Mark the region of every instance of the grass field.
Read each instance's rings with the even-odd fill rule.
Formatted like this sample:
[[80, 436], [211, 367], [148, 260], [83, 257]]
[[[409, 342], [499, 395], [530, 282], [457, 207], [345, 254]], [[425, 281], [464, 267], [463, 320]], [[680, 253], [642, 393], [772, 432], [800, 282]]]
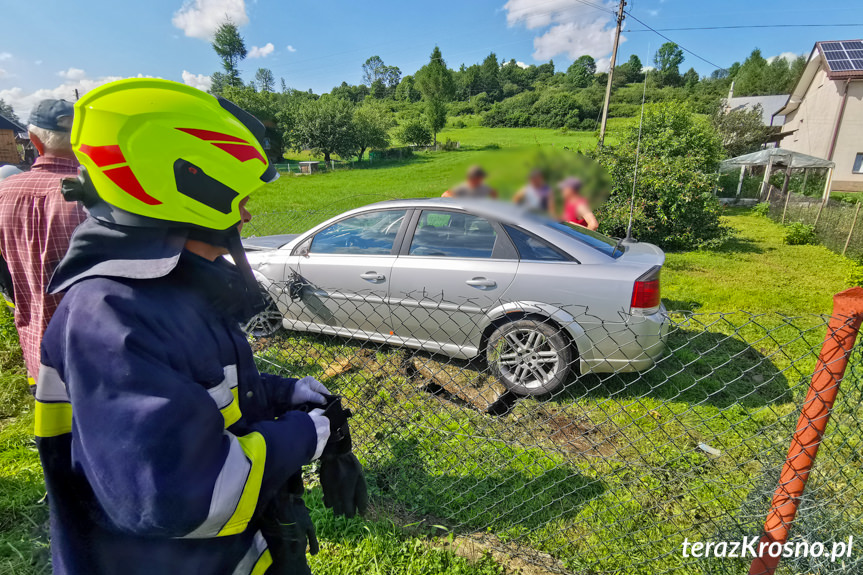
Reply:
[[[535, 400], [520, 401], [510, 421], [494, 420], [416, 391], [394, 365], [402, 363], [402, 351], [382, 349], [373, 359], [378, 373], [364, 368], [326, 382], [349, 397], [373, 400], [376, 410], [355, 409], [358, 443], [374, 442], [377, 435], [393, 437], [375, 453], [361, 451], [374, 476], [395, 478], [389, 486], [372, 481], [376, 502], [369, 519], [337, 520], [321, 504], [319, 490], [311, 489], [309, 501], [322, 543], [322, 553], [311, 560], [314, 573], [424, 574], [429, 573], [492, 574], [522, 566], [516, 561], [476, 549], [467, 553], [464, 535], [479, 529], [502, 545], [526, 545], [550, 554], [569, 569], [585, 569], [597, 553], [604, 553], [605, 565], [622, 573], [650, 573], [646, 570], [626, 571], [626, 564], [648, 558], [623, 554], [619, 550], [660, 539], [665, 570], [675, 564], [674, 536], [683, 526], [705, 534], [693, 509], [719, 518], [723, 509], [740, 505], [739, 493], [723, 494], [715, 488], [721, 480], [744, 485], [760, 470], [742, 463], [772, 445], [793, 416], [801, 379], [789, 375], [810, 365], [775, 352], [796, 328], [783, 327], [778, 315], [829, 313], [832, 295], [847, 286], [850, 262], [820, 246], [786, 246], [781, 226], [744, 210], [729, 210], [724, 219], [736, 234], [718, 249], [669, 254], [662, 278], [664, 298], [669, 308], [707, 313], [743, 310], [773, 314], [767, 320], [776, 340], [763, 342], [753, 355], [740, 347], [763, 336], [764, 330], [751, 325], [730, 343], [724, 337], [746, 318], [712, 328], [715, 337], [674, 357], [685, 365], [673, 379], [659, 369], [641, 378], [584, 379], [545, 407]], [[491, 173], [491, 182], [505, 193], [515, 188], [531, 164], [524, 145], [591, 145], [593, 134], [466, 128], [445, 130], [441, 135], [464, 143], [461, 151], [418, 154], [414, 160], [310, 176], [287, 176], [255, 195], [249, 205], [253, 213], [284, 212], [295, 215], [298, 226], [318, 222], [340, 211], [386, 197], [434, 196], [461, 179], [467, 165], [481, 161]], [[32, 435], [32, 405], [10, 314], [0, 310], [0, 575], [47, 574], [44, 489]], [[563, 417], [602, 424], [601, 431], [614, 430], [624, 438], [615, 458], [586, 462], [526, 439], [541, 421], [536, 417], [547, 407]], [[265, 355], [298, 374], [322, 375], [332, 361], [358, 352], [355, 343], [289, 336], [266, 349]], [[714, 462], [699, 452], [680, 457], [673, 443], [706, 440], [728, 455]], [[768, 383], [751, 395], [746, 380], [728, 382], [752, 367]], [[802, 354], [822, 336], [816, 329], [786, 349]], [[462, 528], [447, 534], [432, 526], [441, 516]], [[856, 403], [839, 414], [841, 426], [857, 421]], [[494, 501], [516, 501], [511, 506], [479, 505], [492, 493]], [[513, 440], [504, 447], [487, 440]], [[456, 456], [461, 452], [475, 455], [469, 461]], [[683, 329], [676, 342], [690, 341]], [[484, 150], [491, 142], [502, 149]]]

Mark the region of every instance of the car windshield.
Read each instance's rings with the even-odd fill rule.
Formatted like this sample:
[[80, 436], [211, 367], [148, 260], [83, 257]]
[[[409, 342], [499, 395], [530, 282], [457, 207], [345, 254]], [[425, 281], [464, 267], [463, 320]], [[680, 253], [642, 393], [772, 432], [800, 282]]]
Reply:
[[586, 244], [610, 257], [617, 258], [622, 255], [624, 249], [616, 248], [618, 242], [614, 239], [579, 225], [567, 222], [559, 222], [547, 221], [546, 225], [555, 229]]

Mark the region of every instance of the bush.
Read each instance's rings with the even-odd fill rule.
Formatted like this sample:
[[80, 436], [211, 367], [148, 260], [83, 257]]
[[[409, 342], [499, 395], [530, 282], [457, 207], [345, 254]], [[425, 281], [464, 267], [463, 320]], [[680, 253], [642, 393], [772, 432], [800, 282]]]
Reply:
[[805, 224], [801, 222], [793, 222], [786, 226], [784, 238], [784, 242], [789, 245], [805, 245], [816, 244], [818, 240], [813, 225]]
[[752, 210], [754, 214], [761, 216], [765, 216], [765, 217], [769, 214], [770, 206], [769, 202], [762, 202], [755, 205]]
[[431, 144], [432, 140], [432, 134], [428, 127], [422, 122], [418, 120], [411, 120], [402, 126], [399, 130], [397, 135], [397, 139], [404, 144], [415, 146], [422, 146]]
[[[645, 110], [634, 205], [633, 234], [636, 239], [653, 243], [670, 250], [689, 249], [713, 245], [725, 238], [729, 231], [720, 223], [721, 207], [712, 192], [716, 179], [715, 171], [723, 154], [721, 142], [715, 131], [705, 119], [697, 116], [685, 106], [677, 104], [652, 105]], [[597, 212], [601, 232], [622, 238], [627, 232], [635, 168], [635, 154], [638, 143], [638, 126], [634, 125], [625, 132], [618, 146], [607, 146], [595, 154], [611, 175], [612, 192], [608, 200]]]

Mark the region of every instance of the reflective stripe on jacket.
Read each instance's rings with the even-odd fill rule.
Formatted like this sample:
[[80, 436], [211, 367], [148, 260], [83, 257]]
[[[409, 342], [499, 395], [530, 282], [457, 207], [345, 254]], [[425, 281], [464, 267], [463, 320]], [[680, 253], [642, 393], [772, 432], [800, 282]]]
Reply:
[[101, 277], [82, 278], [69, 289], [44, 336], [36, 401], [36, 434], [51, 505], [53, 566], [55, 575], [223, 574], [262, 575], [270, 564], [269, 554], [255, 520], [276, 489], [312, 457], [317, 443], [313, 422], [305, 413], [285, 410], [295, 382], [257, 372], [251, 350], [236, 322], [220, 314], [206, 287], [190, 283], [200, 269], [208, 282], [229, 263], [212, 263], [184, 252], [176, 270], [164, 278], [139, 280]]

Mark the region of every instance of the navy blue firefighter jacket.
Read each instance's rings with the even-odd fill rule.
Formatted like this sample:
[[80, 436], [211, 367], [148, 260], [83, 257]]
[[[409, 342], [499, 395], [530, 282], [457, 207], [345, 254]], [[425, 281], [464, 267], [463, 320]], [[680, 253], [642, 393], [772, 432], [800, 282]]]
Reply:
[[313, 422], [305, 413], [288, 410], [295, 381], [259, 373], [234, 311], [240, 278], [233, 265], [221, 259], [211, 262], [182, 250], [182, 240], [159, 231], [131, 234], [88, 220], [76, 232], [69, 252], [52, 279], [53, 289], [67, 291], [44, 336], [36, 399], [36, 434], [50, 502], [53, 566], [55, 575], [263, 575], [272, 562], [256, 518], [278, 488], [314, 456], [317, 438]]

